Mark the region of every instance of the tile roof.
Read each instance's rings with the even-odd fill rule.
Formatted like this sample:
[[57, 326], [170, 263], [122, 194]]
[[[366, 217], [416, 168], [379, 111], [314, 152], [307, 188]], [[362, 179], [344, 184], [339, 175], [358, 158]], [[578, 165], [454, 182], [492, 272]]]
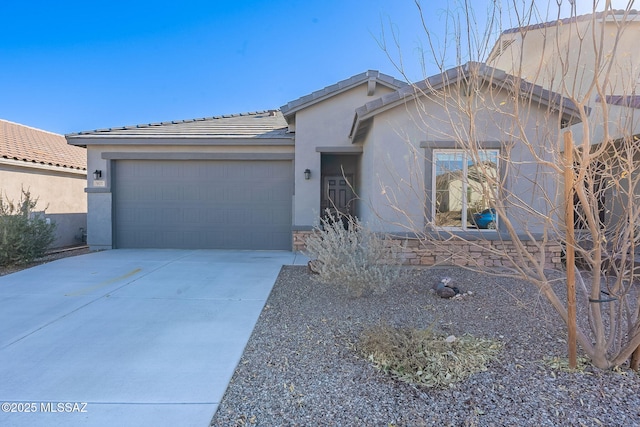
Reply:
[[502, 32], [502, 34], [516, 33], [529, 31], [544, 28], [556, 26], [557, 24], [563, 25], [575, 22], [587, 21], [594, 18], [597, 19], [614, 16], [619, 17], [627, 16], [626, 20], [634, 20], [640, 15], [640, 11], [630, 9], [629, 11], [623, 10], [613, 10], [605, 12], [597, 12], [593, 14], [590, 13], [546, 22], [542, 23], [519, 27], [510, 28]]
[[290, 102], [280, 108], [286, 118], [295, 112], [322, 100], [349, 89], [353, 87], [368, 81], [373, 80], [393, 89], [398, 89], [407, 85], [407, 83], [396, 79], [393, 77], [379, 72], [375, 70], [369, 70], [319, 90]]
[[39, 164], [86, 171], [86, 149], [69, 145], [64, 136], [0, 119], [0, 158], [22, 161], [29, 163]]
[[547, 90], [540, 86], [515, 77], [503, 71], [478, 62], [469, 62], [461, 66], [452, 68], [440, 74], [435, 75], [415, 84], [403, 87], [394, 92], [386, 94], [356, 109], [350, 137], [354, 140], [365, 133], [371, 118], [376, 114], [415, 97], [431, 93], [462, 79], [467, 80], [472, 75], [506, 90], [517, 91], [531, 100], [556, 109], [561, 109], [564, 115], [579, 117], [579, 111], [571, 101], [557, 93]]
[[204, 138], [287, 138], [292, 136], [287, 134], [287, 124], [281, 112], [276, 110], [265, 111], [236, 114], [194, 119], [127, 126], [81, 132], [65, 135], [70, 142], [75, 138], [94, 137], [140, 137], [151, 138], [155, 137]]
[[[605, 103], [612, 105], [621, 106], [637, 109], [640, 109], [640, 96], [636, 95], [605, 95]], [[595, 101], [602, 104], [602, 98], [599, 96], [597, 96]]]

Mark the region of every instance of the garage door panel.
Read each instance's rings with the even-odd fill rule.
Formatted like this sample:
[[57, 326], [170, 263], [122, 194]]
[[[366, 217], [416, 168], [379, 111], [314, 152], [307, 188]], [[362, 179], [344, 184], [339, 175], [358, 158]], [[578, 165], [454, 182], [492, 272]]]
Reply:
[[281, 193], [272, 188], [272, 192], [271, 190], [270, 195], [272, 197], [272, 201], [273, 201], [277, 202], [273, 204], [273, 206], [279, 208], [283, 208], [283, 207], [287, 210], [291, 210], [291, 197], [286, 197]]
[[185, 209], [183, 213], [183, 222], [187, 225], [195, 225], [200, 224], [203, 220], [204, 219], [200, 211], [195, 209]]
[[224, 223], [227, 219], [226, 212], [225, 212], [221, 210], [216, 210], [210, 212], [203, 217], [203, 222], [210, 222], [215, 224]]
[[225, 223], [228, 228], [233, 227], [244, 224], [246, 222], [245, 219], [240, 217], [242, 211], [237, 211], [231, 208], [222, 209], [221, 210], [223, 221], [221, 222]]
[[266, 189], [262, 188], [257, 188], [259, 189], [252, 189], [251, 192], [251, 200], [254, 202], [260, 203], [264, 203], [271, 200], [274, 200], [273, 197], [272, 193]]
[[207, 180], [205, 185], [200, 187], [199, 196], [199, 200], [215, 200], [217, 201], [224, 200], [225, 194], [225, 189], [217, 184], [208, 184], [212, 181]]
[[[223, 201], [231, 203], [247, 204], [248, 205], [251, 200], [252, 189], [247, 187], [243, 188], [241, 187], [237, 187], [232, 189], [227, 188], [225, 192], [225, 197]], [[242, 184], [239, 181], [238, 183], [230, 184], [229, 185], [237, 186]]]
[[161, 199], [169, 202], [173, 201], [178, 202], [182, 200], [181, 196], [183, 192], [179, 184], [169, 183], [163, 184], [161, 195]]
[[136, 193], [136, 189], [131, 187], [123, 189], [122, 190], [121, 196], [122, 200], [130, 200], [135, 199]]
[[116, 247], [265, 249], [291, 249], [291, 229], [292, 163], [288, 161], [149, 161], [118, 160], [114, 167], [114, 238]]
[[266, 212], [263, 214], [253, 214], [251, 220], [252, 223], [256, 225], [260, 225], [264, 227], [268, 227], [270, 225], [274, 222], [273, 214], [270, 212]]
[[189, 201], [196, 201], [201, 199], [201, 195], [200, 197], [201, 192], [200, 188], [199, 188], [195, 186], [183, 186], [182, 188], [184, 200]]

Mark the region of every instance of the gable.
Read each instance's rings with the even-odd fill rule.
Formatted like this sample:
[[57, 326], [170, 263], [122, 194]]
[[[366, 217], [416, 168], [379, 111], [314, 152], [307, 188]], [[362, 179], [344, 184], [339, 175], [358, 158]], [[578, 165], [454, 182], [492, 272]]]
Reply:
[[405, 86], [408, 84], [392, 77], [374, 70], [369, 71], [356, 75], [289, 102], [280, 108], [288, 124], [291, 131], [295, 131], [296, 113], [329, 100], [354, 88], [361, 85], [366, 84], [367, 88], [366, 92], [367, 96], [372, 97], [376, 95], [380, 96], [379, 88], [384, 88], [394, 90]]
[[[400, 107], [405, 115], [407, 103], [423, 102], [418, 100], [425, 100], [432, 99], [436, 109], [438, 102], [442, 103], [442, 97], [439, 93], [444, 90], [455, 95], [449, 95], [451, 101], [456, 99], [455, 91], [473, 91], [474, 93], [500, 91], [512, 97], [516, 94], [521, 98], [528, 100], [528, 105], [533, 105], [556, 112], [568, 123], [574, 123], [580, 120], [580, 113], [573, 103], [558, 94], [481, 63], [470, 62], [462, 66], [453, 68], [410, 86], [405, 87], [374, 100], [356, 109], [349, 138], [355, 143], [363, 140], [372, 124], [374, 117], [382, 113]], [[436, 115], [442, 112], [434, 111]]]

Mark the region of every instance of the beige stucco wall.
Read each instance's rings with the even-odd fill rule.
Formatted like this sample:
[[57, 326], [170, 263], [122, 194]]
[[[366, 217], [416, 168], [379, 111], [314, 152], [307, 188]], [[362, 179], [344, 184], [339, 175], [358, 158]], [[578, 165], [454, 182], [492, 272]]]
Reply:
[[424, 150], [420, 148], [420, 142], [425, 141], [426, 135], [419, 125], [417, 110], [414, 103], [404, 104], [376, 116], [364, 144], [361, 166], [361, 204], [360, 214], [362, 221], [377, 231], [408, 232], [424, 229], [425, 192], [424, 169], [425, 163]]
[[[372, 97], [367, 95], [367, 81], [359, 85], [301, 110], [296, 113], [295, 140], [295, 189], [293, 221], [294, 229], [309, 227], [317, 224], [320, 214], [321, 184], [321, 153], [316, 150], [323, 147], [354, 147], [349, 136], [355, 113], [355, 109], [393, 90], [378, 84]], [[304, 169], [311, 169], [311, 179], [305, 181], [304, 174]]]
[[[592, 87], [592, 93], [587, 93], [594, 79], [596, 70], [601, 70], [599, 79], [606, 95], [631, 95], [636, 87], [640, 70], [640, 56], [637, 45], [640, 34], [640, 19], [631, 15], [618, 31], [621, 16], [616, 23], [611, 20], [595, 22], [588, 20], [527, 30], [525, 34], [518, 32], [503, 34], [498, 43], [514, 40], [501, 54], [487, 62], [490, 66], [501, 69], [559, 93], [575, 96], [577, 100], [587, 99], [591, 105], [598, 94]], [[606, 71], [611, 64], [610, 72]]]
[[588, 120], [572, 125], [569, 129], [572, 133], [576, 146], [582, 145], [585, 141], [593, 145], [598, 144], [605, 140], [618, 139], [635, 135], [640, 134], [640, 113], [639, 109], [600, 103], [595, 103], [591, 109]]
[[84, 191], [86, 183], [86, 175], [84, 171], [75, 171], [61, 168], [38, 165], [31, 165], [24, 162], [3, 160], [0, 164], [0, 188], [3, 198], [16, 202], [20, 200], [22, 189], [29, 190], [32, 196], [39, 199], [36, 210], [45, 211], [46, 217], [56, 224], [56, 240], [52, 247], [61, 247], [81, 243], [81, 228], [86, 229], [87, 197]]
[[[397, 232], [413, 231], [421, 232], [426, 229], [426, 219], [431, 217], [431, 202], [424, 197], [432, 192], [432, 149], [454, 148], [456, 140], [470, 138], [469, 120], [458, 115], [450, 104], [448, 112], [439, 101], [422, 98], [418, 105], [414, 103], [403, 104], [376, 115], [371, 129], [364, 143], [364, 153], [362, 159], [362, 181], [367, 184], [360, 189], [367, 209], [360, 209], [363, 221], [378, 224], [379, 229]], [[559, 196], [559, 176], [552, 168], [544, 167], [534, 160], [531, 149], [522, 141], [529, 141], [537, 155], [546, 160], [552, 160], [559, 152], [558, 116], [549, 116], [546, 110], [533, 107], [519, 117], [525, 134], [520, 134], [512, 113], [512, 99], [506, 94], [494, 94], [491, 106], [475, 105], [475, 139], [490, 148], [503, 146], [501, 155], [509, 158], [508, 162], [502, 159], [499, 168], [507, 177], [509, 216], [517, 226], [517, 231], [539, 233], [545, 226], [545, 215], [555, 215], [553, 207]], [[538, 212], [537, 218], [532, 212]]]

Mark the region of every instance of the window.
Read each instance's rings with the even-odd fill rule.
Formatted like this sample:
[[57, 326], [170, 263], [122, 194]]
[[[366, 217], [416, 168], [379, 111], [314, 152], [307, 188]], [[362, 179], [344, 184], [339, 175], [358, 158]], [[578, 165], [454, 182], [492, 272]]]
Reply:
[[434, 221], [437, 227], [468, 230], [469, 229], [497, 229], [497, 217], [493, 208], [498, 175], [498, 150], [482, 150], [476, 153], [469, 153], [459, 150], [434, 150], [433, 157], [433, 200], [432, 212]]

